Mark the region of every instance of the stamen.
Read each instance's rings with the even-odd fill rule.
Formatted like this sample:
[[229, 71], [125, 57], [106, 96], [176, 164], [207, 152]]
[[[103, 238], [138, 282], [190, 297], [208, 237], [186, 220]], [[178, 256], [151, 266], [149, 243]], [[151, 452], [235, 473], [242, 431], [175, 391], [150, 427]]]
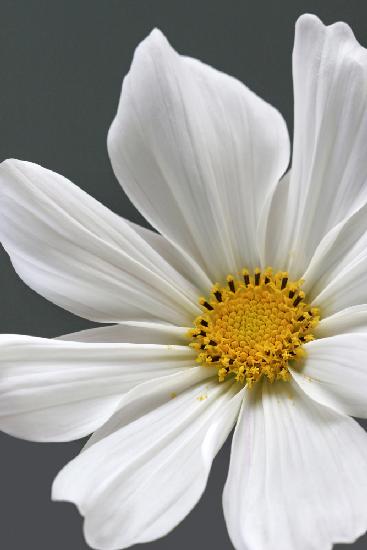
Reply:
[[234, 293], [235, 292], [235, 288], [234, 279], [230, 276], [228, 276], [227, 279], [228, 284], [230, 291]]
[[249, 274], [247, 270], [243, 270], [243, 276], [246, 287], [248, 287], [250, 283], [250, 279]]
[[222, 302], [222, 296], [221, 292], [217, 290], [217, 291], [214, 292], [214, 294], [218, 302]]
[[210, 311], [213, 311], [213, 306], [208, 303], [205, 299], [201, 299], [199, 302], [200, 304]]
[[299, 294], [295, 300], [294, 299], [293, 306], [296, 307], [297, 307], [300, 302], [301, 302], [303, 298], [301, 294], [300, 295]]

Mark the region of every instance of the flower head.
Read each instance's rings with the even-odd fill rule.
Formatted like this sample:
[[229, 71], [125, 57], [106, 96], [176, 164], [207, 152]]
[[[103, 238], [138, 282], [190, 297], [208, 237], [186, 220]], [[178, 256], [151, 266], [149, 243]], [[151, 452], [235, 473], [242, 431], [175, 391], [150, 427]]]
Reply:
[[287, 173], [290, 151], [287, 128], [279, 113], [236, 80], [197, 61], [178, 55], [157, 29], [137, 48], [130, 71], [124, 80], [119, 107], [108, 137], [108, 147], [115, 175], [132, 201], [158, 233], [141, 228], [115, 215], [64, 178], [35, 164], [10, 159], [0, 166], [0, 237], [18, 274], [32, 288], [56, 304], [84, 318], [110, 325], [50, 339], [4, 334], [0, 339], [0, 427], [8, 433], [36, 441], [66, 441], [93, 433], [83, 451], [58, 474], [53, 486], [53, 499], [74, 501], [85, 518], [85, 537], [92, 548], [115, 550], [164, 536], [188, 514], [203, 493], [213, 459], [235, 424], [231, 460], [222, 502], [231, 540], [236, 550], [329, 550], [333, 542], [352, 542], [367, 529], [367, 435], [350, 416], [367, 417], [367, 188], [367, 54], [342, 22], [326, 28], [316, 17], [305, 15], [297, 23], [293, 59], [295, 118], [292, 168]]

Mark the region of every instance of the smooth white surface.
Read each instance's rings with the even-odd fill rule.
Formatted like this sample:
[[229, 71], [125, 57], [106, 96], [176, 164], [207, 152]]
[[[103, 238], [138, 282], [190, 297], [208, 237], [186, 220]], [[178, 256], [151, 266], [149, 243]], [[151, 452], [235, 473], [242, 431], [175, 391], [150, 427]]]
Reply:
[[262, 384], [253, 392], [247, 392], [234, 435], [229, 473], [223, 499], [225, 516], [230, 536], [236, 550], [331, 550], [333, 542], [352, 542], [365, 531], [367, 524], [367, 434], [353, 419], [341, 415], [312, 401], [294, 383]]
[[[176, 378], [167, 389], [166, 401], [156, 407], [149, 401], [157, 396], [147, 394], [140, 404], [142, 415], [127, 421], [123, 410], [118, 413], [117, 421], [113, 419], [109, 430], [63, 469], [56, 478], [53, 487], [53, 498], [57, 500], [69, 500], [75, 503], [85, 518], [84, 532], [88, 543], [94, 549], [115, 550], [159, 538], [171, 530], [186, 516], [196, 503], [204, 490], [212, 461], [234, 424], [240, 407], [242, 396], [231, 383], [218, 384], [216, 379], [195, 384], [187, 387]], [[168, 390], [177, 393], [176, 397], [170, 399]]]
[[198, 61], [178, 55], [159, 31], [155, 30], [137, 48], [129, 74], [125, 77], [118, 111], [109, 133], [108, 147], [111, 160], [116, 176], [134, 204], [155, 228], [191, 256], [214, 281], [224, 278], [230, 272], [258, 265], [259, 257], [256, 245], [256, 230], [265, 196], [286, 170], [289, 160], [289, 139], [284, 121], [279, 113], [238, 81]]
[[367, 417], [367, 401], [366, 397], [367, 377], [367, 333], [353, 333], [351, 334], [341, 334], [328, 338], [318, 339], [305, 344], [306, 357], [302, 368], [295, 367], [291, 372], [296, 381], [309, 396], [323, 404], [329, 406], [342, 413], [352, 416], [363, 418]]
[[116, 322], [128, 319], [143, 319], [156, 318], [179, 324], [187, 324], [200, 311], [197, 305], [199, 291], [173, 268], [126, 222], [60, 175], [34, 164], [10, 159], [0, 165], [0, 237], [17, 272], [28, 285], [51, 301], [78, 315], [98, 322]]
[[345, 333], [351, 333], [356, 332], [363, 333], [363, 332], [367, 333], [367, 304], [363, 304], [346, 308], [330, 316], [322, 318], [313, 331], [316, 338], [323, 338]]
[[39, 441], [65, 441], [82, 437], [92, 432], [106, 421], [116, 409], [124, 393], [145, 381], [192, 367], [195, 363], [195, 352], [187, 346], [157, 345], [149, 344], [104, 344], [73, 342], [14, 335], [1, 335], [0, 340], [0, 427], [3, 431], [22, 438]]
[[179, 327], [174, 325], [149, 322], [138, 322], [128, 321], [120, 324], [94, 328], [66, 334], [59, 337], [57, 339], [83, 342], [98, 343], [117, 343], [156, 344], [160, 344], [187, 345], [189, 341], [187, 335], [189, 328], [185, 327]]
[[367, 165], [365, 161], [367, 154], [367, 103], [366, 99], [367, 77], [367, 51], [359, 45], [348, 25], [339, 22], [325, 27], [317, 17], [305, 14], [297, 21], [293, 57], [294, 100], [295, 104], [293, 157], [287, 209], [283, 211], [287, 219], [286, 233], [283, 242], [283, 270], [287, 265], [296, 277], [303, 275], [318, 243], [330, 229], [365, 203], [367, 199]]

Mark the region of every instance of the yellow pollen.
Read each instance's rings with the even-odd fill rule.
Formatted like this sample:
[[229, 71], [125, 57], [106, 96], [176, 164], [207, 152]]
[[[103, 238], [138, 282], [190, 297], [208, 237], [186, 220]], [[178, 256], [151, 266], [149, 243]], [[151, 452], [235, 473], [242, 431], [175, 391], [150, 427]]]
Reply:
[[288, 381], [290, 377], [288, 363], [304, 356], [303, 344], [314, 339], [311, 332], [320, 319], [318, 308], [310, 307], [305, 301], [305, 295], [301, 288], [303, 281], [289, 281], [288, 272], [278, 272], [273, 274], [271, 267], [262, 272], [257, 267], [252, 274], [247, 269], [243, 269], [241, 280], [228, 274], [226, 286], [214, 285], [208, 298], [200, 298], [199, 302], [203, 311], [202, 315], [195, 319], [194, 328], [188, 333], [192, 340], [190, 344], [198, 353], [197, 361], [206, 366], [217, 366], [219, 382], [232, 375], [239, 383], [245, 383], [250, 387], [264, 375], [271, 382], [278, 380]]

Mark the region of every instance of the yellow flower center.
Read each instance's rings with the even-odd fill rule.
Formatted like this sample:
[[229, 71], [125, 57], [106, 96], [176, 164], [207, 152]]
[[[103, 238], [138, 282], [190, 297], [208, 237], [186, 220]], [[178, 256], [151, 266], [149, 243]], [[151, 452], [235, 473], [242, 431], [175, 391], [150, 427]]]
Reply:
[[305, 295], [301, 288], [303, 280], [289, 282], [287, 272], [278, 272], [274, 274], [269, 267], [263, 273], [257, 268], [252, 275], [245, 269], [242, 273], [242, 279], [236, 279], [230, 274], [227, 278], [227, 286], [214, 285], [208, 298], [199, 298], [204, 313], [195, 319], [194, 327], [189, 334], [193, 341], [190, 345], [198, 352], [198, 361], [204, 365], [218, 367], [219, 380], [223, 381], [227, 376], [233, 375], [238, 382], [246, 383], [250, 386], [265, 375], [271, 382], [278, 380], [290, 380], [289, 362], [300, 358], [304, 353], [303, 344], [314, 339], [311, 330], [319, 321], [319, 308], [309, 306], [305, 301]]

